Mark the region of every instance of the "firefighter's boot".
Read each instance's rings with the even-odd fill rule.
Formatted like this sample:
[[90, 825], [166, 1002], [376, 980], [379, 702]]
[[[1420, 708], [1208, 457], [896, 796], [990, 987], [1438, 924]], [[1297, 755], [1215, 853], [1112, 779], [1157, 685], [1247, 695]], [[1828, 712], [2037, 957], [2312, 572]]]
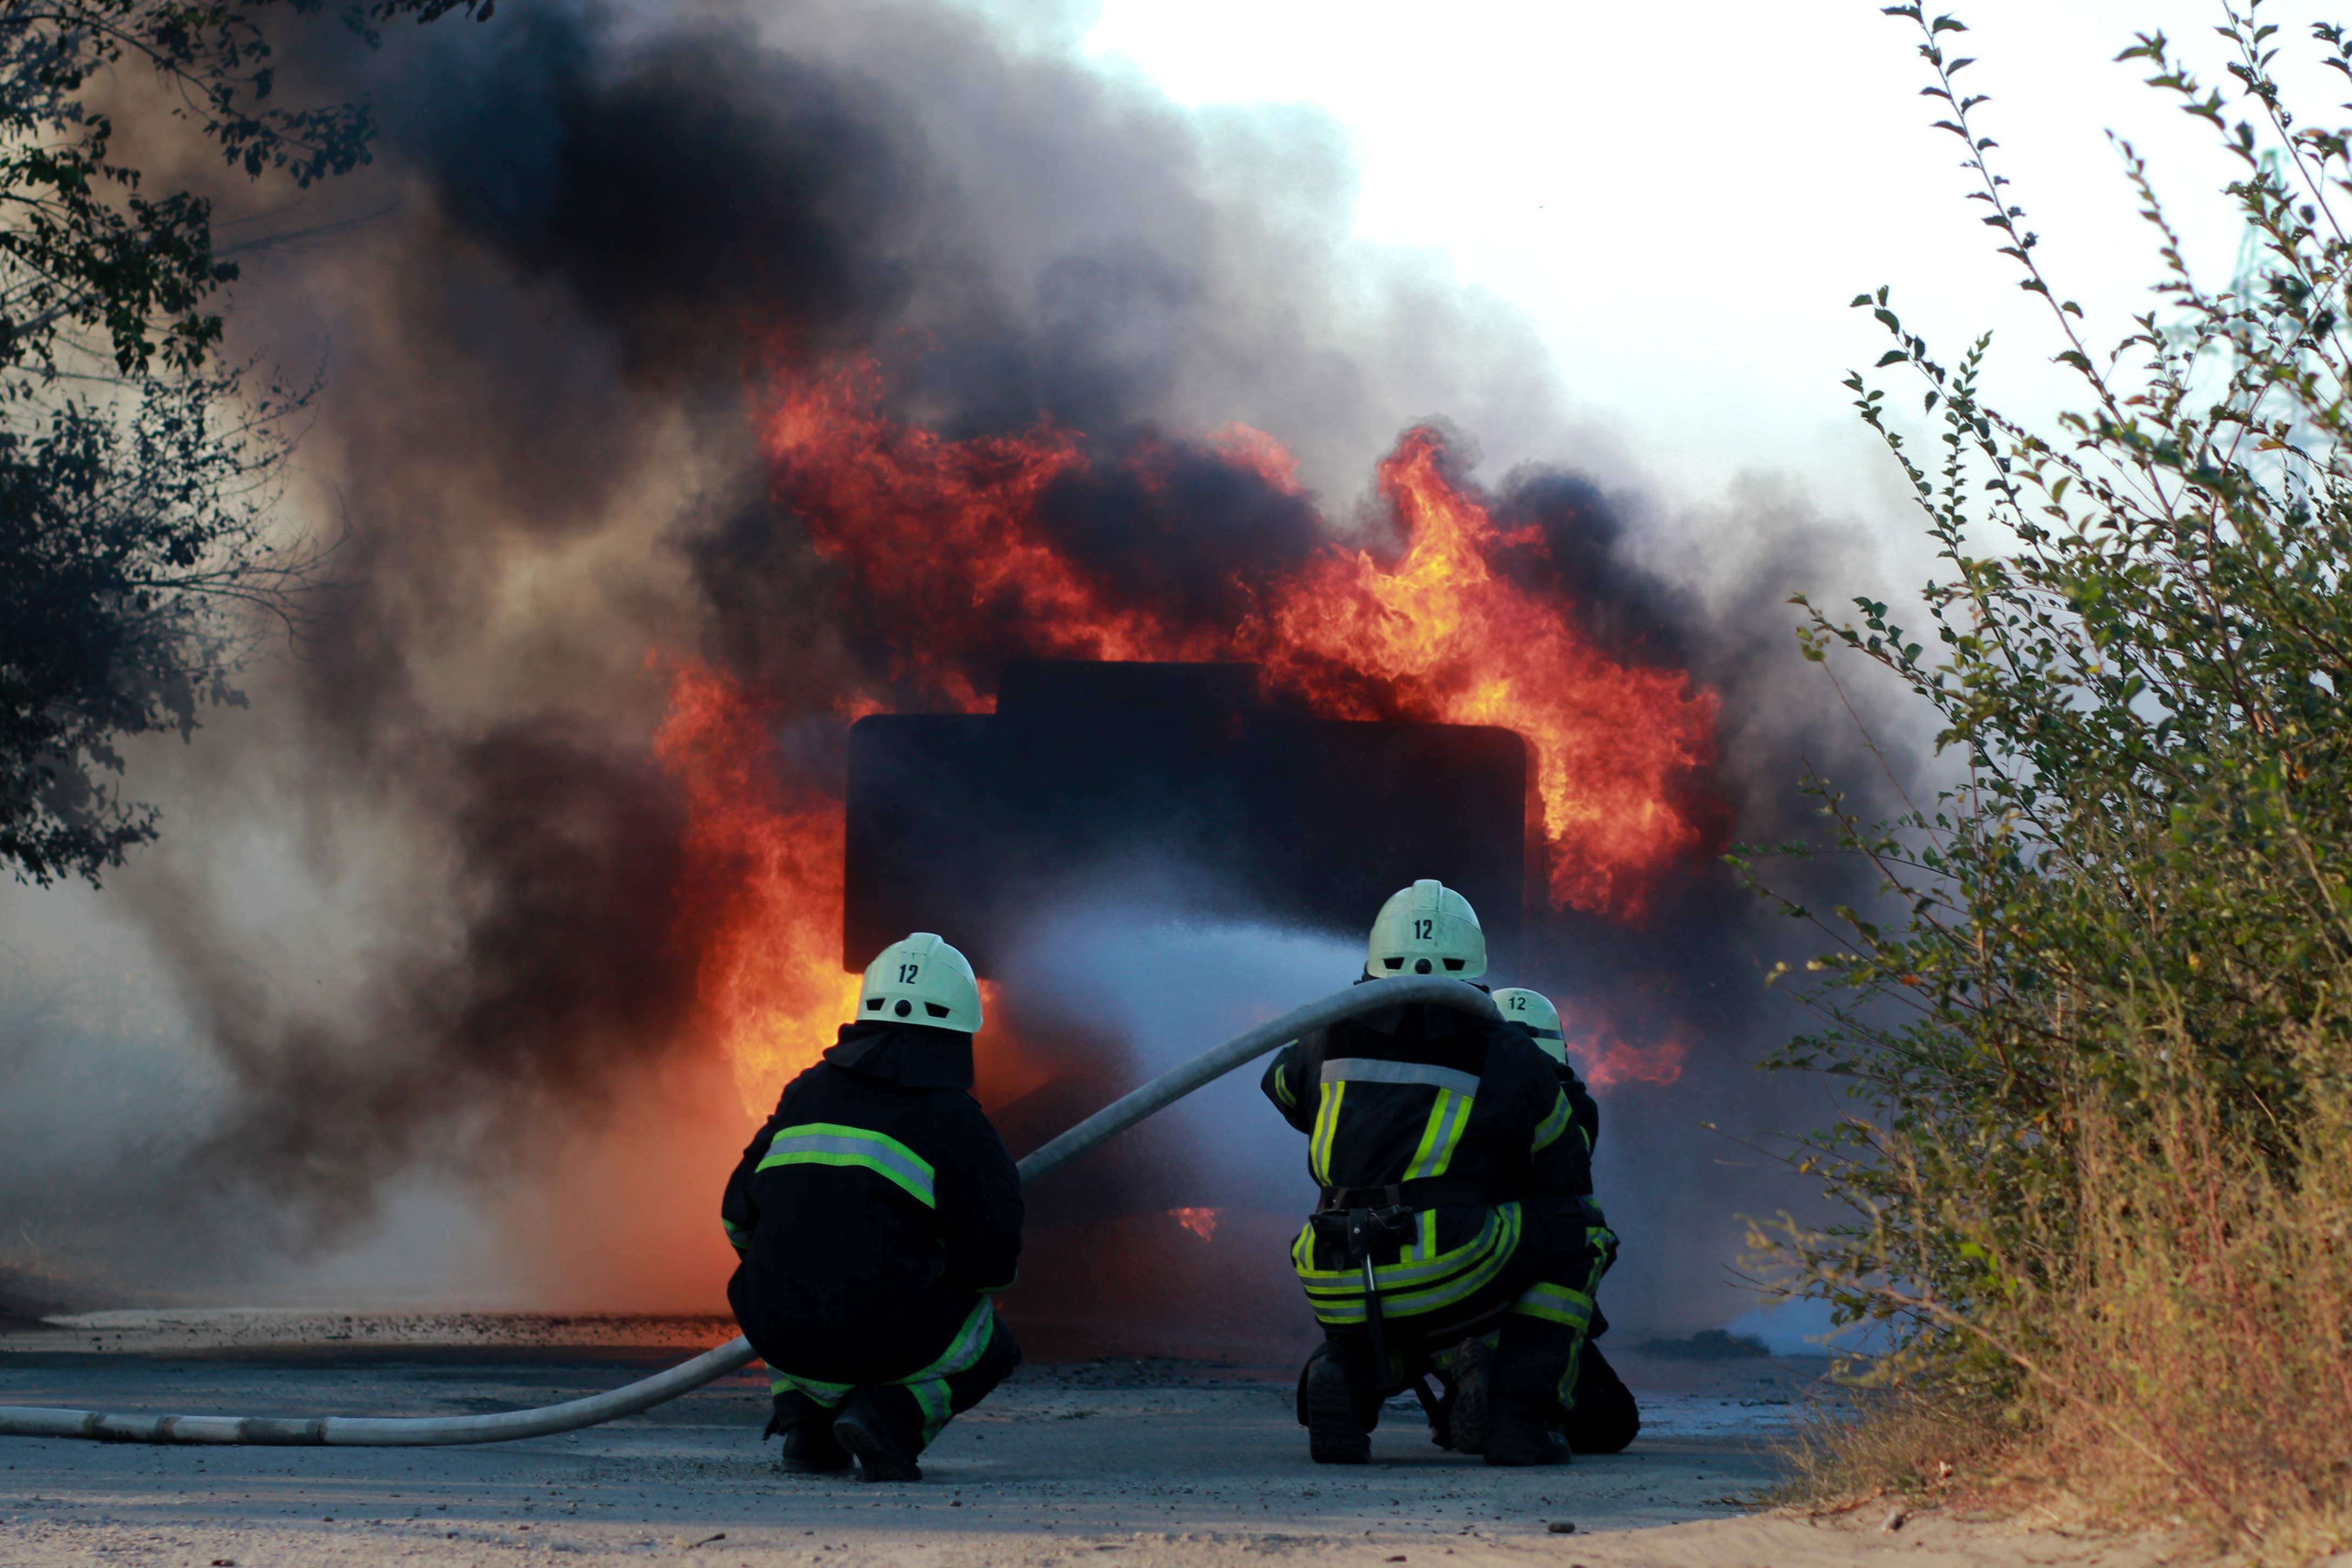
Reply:
[[921, 1448], [921, 1413], [913, 1397], [898, 1387], [858, 1389], [845, 1402], [832, 1427], [832, 1437], [856, 1460], [862, 1482], [919, 1481], [922, 1475], [916, 1459]]
[[1449, 1354], [1447, 1367], [1451, 1391], [1443, 1406], [1446, 1416], [1444, 1432], [1436, 1435], [1440, 1446], [1463, 1454], [1483, 1454], [1491, 1412], [1491, 1353], [1482, 1339], [1466, 1338]]
[[833, 1437], [834, 1413], [799, 1391], [787, 1391], [774, 1396], [772, 1417], [763, 1436], [782, 1435], [783, 1440], [778, 1466], [785, 1472], [799, 1474], [833, 1473], [848, 1469], [853, 1462], [850, 1456]]
[[1317, 1464], [1368, 1464], [1370, 1452], [1370, 1425], [1362, 1414], [1365, 1399], [1349, 1359], [1334, 1342], [1327, 1341], [1314, 1351], [1301, 1376], [1299, 1417], [1308, 1429], [1310, 1458]]
[[1562, 1375], [1576, 1346], [1550, 1324], [1515, 1315], [1507, 1322], [1491, 1364], [1489, 1409], [1482, 1448], [1486, 1464], [1499, 1466], [1539, 1466], [1569, 1463], [1570, 1449], [1551, 1427]]

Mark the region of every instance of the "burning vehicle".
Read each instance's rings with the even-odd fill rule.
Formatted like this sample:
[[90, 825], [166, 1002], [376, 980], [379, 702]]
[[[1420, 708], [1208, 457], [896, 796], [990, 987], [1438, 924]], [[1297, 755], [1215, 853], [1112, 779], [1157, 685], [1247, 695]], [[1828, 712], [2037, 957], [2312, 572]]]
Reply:
[[[831, 721], [789, 726], [759, 694], [694, 661], [671, 661], [673, 706], [656, 749], [687, 790], [701, 1007], [753, 1111], [824, 1046], [856, 991], [850, 965], [911, 929], [945, 932], [991, 979], [1034, 918], [1102, 885], [1142, 885], [1190, 915], [1354, 933], [1394, 888], [1433, 875], [1471, 896], [1504, 963], [1535, 962], [1545, 925], [1560, 915], [1636, 920], [1660, 880], [1706, 850], [1714, 829], [1705, 792], [1716, 699], [1679, 670], [1620, 659], [1586, 633], [1538, 528], [1501, 526], [1432, 430], [1409, 431], [1377, 476], [1401, 547], [1391, 552], [1329, 542], [1274, 564], [1237, 552], [1192, 581], [1123, 580], [1121, 562], [1089, 559], [1067, 517], [1119, 487], [1162, 528], [1191, 527], [1181, 502], [1208, 477], [1231, 506], [1316, 517], [1276, 442], [1246, 432], [1190, 452], [1150, 443], [1107, 461], [1066, 430], [951, 441], [884, 416], [872, 367], [775, 371], [766, 386], [763, 430], [774, 487], [832, 569], [850, 635], [869, 637], [886, 676], [837, 701]], [[1234, 1318], [1232, 1281], [1173, 1268], [1183, 1246], [1248, 1246], [1278, 1261], [1297, 1208], [1268, 1194], [1245, 1210], [1175, 1127], [1152, 1127], [1095, 1156], [1095, 1179], [1046, 1195], [1011, 1312], [1044, 1301], [1068, 1324], [1151, 1322], [1159, 1345], [1180, 1325]], [[981, 1049], [981, 1094], [1018, 1154], [1114, 1096], [1139, 1075], [1120, 1039], [1013, 996]], [[1287, 1281], [1268, 1271], [1266, 1313], [1297, 1317]]]

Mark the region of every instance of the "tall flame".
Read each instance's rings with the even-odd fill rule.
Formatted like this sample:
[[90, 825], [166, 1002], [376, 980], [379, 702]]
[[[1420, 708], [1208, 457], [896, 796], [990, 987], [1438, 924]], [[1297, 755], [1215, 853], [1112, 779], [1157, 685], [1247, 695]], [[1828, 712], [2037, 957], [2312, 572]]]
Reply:
[[[1228, 581], [1244, 611], [1228, 624], [1185, 619], [1134, 602], [1055, 542], [1041, 511], [1050, 487], [1090, 465], [1085, 436], [1045, 420], [1018, 434], [952, 441], [883, 416], [878, 369], [857, 361], [772, 372], [758, 392], [758, 425], [776, 490], [806, 521], [815, 549], [848, 570], [857, 603], [888, 636], [891, 683], [927, 704], [972, 713], [992, 707], [986, 674], [1007, 657], [1255, 662], [1276, 687], [1327, 717], [1421, 719], [1509, 727], [1528, 743], [1545, 857], [1544, 894], [1554, 908], [1638, 918], [1661, 876], [1704, 848], [1707, 831], [1688, 783], [1711, 762], [1717, 698], [1678, 670], [1622, 663], [1584, 637], [1564, 592], [1528, 585], [1497, 569], [1504, 550], [1541, 557], [1539, 531], [1502, 529], [1475, 495], [1445, 473], [1444, 441], [1429, 429], [1410, 430], [1377, 468], [1377, 484], [1406, 541], [1393, 564], [1333, 542], [1286, 570]], [[843, 886], [841, 805], [830, 786], [776, 776], [763, 705], [698, 664], [673, 663], [673, 711], [656, 745], [688, 789], [692, 918], [704, 925], [701, 996], [709, 1024], [731, 1057], [749, 1103], [762, 1103], [786, 1070], [806, 1063], [855, 1002], [856, 982], [835, 967]], [[1680, 1071], [1681, 1046], [1625, 1047], [1597, 1028], [1585, 1041], [1593, 1082], [1669, 1082]], [[1297, 497], [1296, 465], [1272, 435], [1233, 424], [1203, 444], [1216, 460]], [[1146, 443], [1120, 460], [1128, 476], [1149, 489], [1163, 484], [1168, 448]], [[878, 705], [862, 693], [842, 709], [845, 721]]]
[[1540, 542], [1532, 529], [1507, 539], [1483, 506], [1449, 482], [1441, 468], [1442, 444], [1432, 431], [1411, 430], [1379, 467], [1379, 486], [1406, 528], [1410, 546], [1394, 567], [1382, 567], [1367, 552], [1326, 551], [1274, 594], [1270, 632], [1255, 652], [1276, 675], [1334, 716], [1375, 717], [1353, 684], [1332, 679], [1334, 668], [1382, 682], [1403, 716], [1512, 727], [1527, 740], [1533, 758], [1553, 906], [1636, 915], [1656, 873], [1699, 848], [1702, 828], [1672, 797], [1675, 780], [1711, 759], [1717, 698], [1679, 671], [1622, 666], [1580, 638], [1559, 604], [1497, 574], [1490, 562], [1499, 544]]
[[791, 791], [771, 766], [772, 708], [698, 663], [671, 660], [671, 710], [654, 738], [656, 756], [685, 787], [688, 816], [680, 909], [699, 934], [697, 1000], [702, 1027], [730, 1059], [746, 1110], [757, 1111], [772, 1102], [778, 1086], [813, 1061], [856, 1007], [860, 977], [844, 973], [836, 961], [844, 889], [845, 825], [840, 802], [817, 793]]
[[[953, 442], [883, 419], [876, 369], [862, 361], [812, 374], [778, 374], [769, 386], [762, 432], [779, 487], [808, 519], [818, 549], [856, 570], [863, 594], [908, 635], [893, 644], [894, 674], [964, 712], [988, 707], [971, 670], [1009, 654], [1114, 660], [1238, 660], [1260, 663], [1275, 683], [1328, 717], [1402, 716], [1509, 727], [1529, 743], [1547, 852], [1547, 891], [1552, 906], [1636, 916], [1658, 874], [1700, 848], [1706, 832], [1679, 786], [1711, 761], [1717, 699], [1679, 670], [1621, 664], [1580, 635], [1569, 603], [1501, 576], [1492, 563], [1503, 546], [1541, 546], [1533, 529], [1508, 535], [1443, 471], [1443, 442], [1428, 429], [1411, 430], [1378, 468], [1379, 486], [1409, 538], [1402, 559], [1384, 567], [1367, 551], [1328, 546], [1286, 577], [1235, 585], [1256, 609], [1233, 626], [1174, 623], [1119, 600], [1051, 540], [1039, 517], [1039, 499], [1055, 480], [1087, 465], [1082, 437], [1045, 422], [1022, 434]], [[1289, 455], [1265, 433], [1230, 425], [1210, 443], [1220, 457], [1286, 490], [1297, 486]], [[1148, 444], [1126, 462], [1148, 486], [1160, 451]]]

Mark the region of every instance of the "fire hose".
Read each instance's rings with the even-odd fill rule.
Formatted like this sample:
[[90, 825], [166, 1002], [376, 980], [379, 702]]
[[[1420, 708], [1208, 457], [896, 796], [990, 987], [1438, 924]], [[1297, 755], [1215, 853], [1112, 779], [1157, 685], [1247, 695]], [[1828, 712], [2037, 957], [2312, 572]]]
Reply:
[[[655, 1375], [598, 1395], [547, 1406], [464, 1416], [416, 1417], [132, 1416], [64, 1408], [0, 1406], [0, 1437], [58, 1437], [146, 1443], [394, 1447], [453, 1445], [514, 1440], [572, 1431], [636, 1414], [716, 1381], [759, 1359], [747, 1339], [740, 1337]], [[1211, 1082], [1307, 1032], [1362, 1014], [1408, 1003], [1436, 1004], [1491, 1019], [1498, 1014], [1483, 989], [1441, 976], [1402, 976], [1362, 982], [1252, 1029], [1127, 1094], [1038, 1148], [1016, 1166], [1025, 1186]]]

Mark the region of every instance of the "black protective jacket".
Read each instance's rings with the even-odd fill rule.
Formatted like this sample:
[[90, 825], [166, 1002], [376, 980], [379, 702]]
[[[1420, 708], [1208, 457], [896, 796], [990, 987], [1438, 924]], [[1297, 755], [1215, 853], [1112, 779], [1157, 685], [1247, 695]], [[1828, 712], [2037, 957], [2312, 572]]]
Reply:
[[971, 1035], [919, 1026], [864, 1021], [842, 1027], [839, 1042], [785, 1088], [776, 1111], [753, 1139], [728, 1184], [721, 1208], [728, 1239], [741, 1255], [728, 1291], [739, 1324], [770, 1365], [806, 1378], [853, 1385], [884, 1383], [925, 1366], [948, 1345], [983, 1294], [1010, 1285], [1015, 1275], [1024, 1211], [1018, 1175], [1001, 1138], [968, 1091], [972, 1082]]
[[[1450, 1200], [1429, 1209], [1406, 1244], [1375, 1251], [1374, 1262], [1391, 1315], [1446, 1311], [1474, 1298], [1527, 1240], [1581, 1239], [1580, 1197], [1591, 1191], [1590, 1157], [1549, 1058], [1519, 1030], [1446, 1008], [1415, 1003], [1343, 1021], [1285, 1047], [1268, 1068], [1261, 1086], [1291, 1125], [1309, 1135], [1309, 1170], [1320, 1186], [1364, 1189], [1444, 1176], [1475, 1193], [1472, 1201]], [[1360, 1319], [1360, 1288], [1344, 1250], [1309, 1226], [1294, 1248], [1294, 1260], [1319, 1317], [1329, 1326]]]
[[1597, 1102], [1571, 1066], [1567, 1061], [1555, 1061], [1554, 1067], [1555, 1075], [1570, 1106], [1574, 1127], [1580, 1136], [1589, 1157], [1597, 1148], [1600, 1115]]

